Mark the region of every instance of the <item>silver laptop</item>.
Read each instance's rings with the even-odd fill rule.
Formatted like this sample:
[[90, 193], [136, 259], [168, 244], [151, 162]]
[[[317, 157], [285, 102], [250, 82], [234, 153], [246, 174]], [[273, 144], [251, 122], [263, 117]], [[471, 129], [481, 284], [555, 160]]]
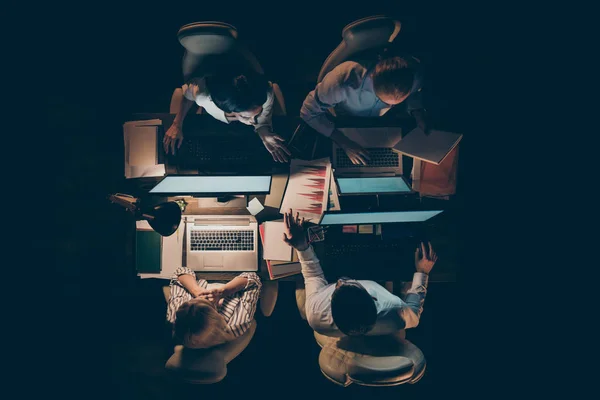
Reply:
[[258, 271], [258, 225], [255, 216], [237, 215], [184, 215], [186, 227], [186, 266], [195, 271]]
[[371, 159], [367, 165], [357, 165], [353, 164], [343, 150], [334, 141], [333, 146], [333, 166], [336, 176], [393, 176], [402, 174], [402, 155], [392, 148], [401, 140], [402, 131], [400, 127], [377, 127], [375, 128], [338, 128], [345, 136], [359, 144], [369, 152]]

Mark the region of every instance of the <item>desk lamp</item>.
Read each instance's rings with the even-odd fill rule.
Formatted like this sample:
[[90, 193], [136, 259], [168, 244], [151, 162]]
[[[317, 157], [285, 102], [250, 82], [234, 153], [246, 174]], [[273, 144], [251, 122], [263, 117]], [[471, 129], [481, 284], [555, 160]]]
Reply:
[[152, 207], [141, 208], [138, 198], [128, 195], [118, 193], [109, 196], [110, 201], [120, 205], [133, 213], [137, 220], [147, 220], [150, 226], [158, 233], [162, 236], [170, 236], [176, 231], [181, 221], [182, 209], [186, 206], [181, 201], [177, 202], [173, 201], [161, 203]]

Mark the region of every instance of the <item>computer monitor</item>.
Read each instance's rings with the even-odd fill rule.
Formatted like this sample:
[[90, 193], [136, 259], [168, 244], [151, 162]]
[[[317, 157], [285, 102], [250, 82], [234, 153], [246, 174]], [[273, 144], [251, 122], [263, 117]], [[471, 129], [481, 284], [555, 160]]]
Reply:
[[340, 195], [362, 195], [385, 194], [408, 194], [413, 192], [411, 188], [403, 176], [393, 176], [391, 177], [340, 177], [336, 178]]
[[334, 212], [325, 212], [319, 223], [321, 225], [347, 225], [370, 224], [399, 223], [405, 223], [424, 222], [443, 212], [443, 210], [427, 210], [423, 211], [393, 211], [371, 212], [358, 212], [354, 213]]
[[237, 195], [252, 195], [269, 194], [271, 185], [272, 175], [256, 176], [205, 176], [183, 175], [170, 175], [165, 177], [154, 187], [149, 192], [149, 194], [165, 196], [178, 196], [187, 195], [197, 197], [221, 197]]

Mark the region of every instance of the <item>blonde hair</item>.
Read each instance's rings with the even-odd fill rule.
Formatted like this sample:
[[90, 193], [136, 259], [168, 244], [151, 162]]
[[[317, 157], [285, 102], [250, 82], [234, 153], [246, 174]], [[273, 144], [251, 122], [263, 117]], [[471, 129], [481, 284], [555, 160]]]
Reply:
[[219, 314], [211, 302], [203, 298], [195, 298], [184, 303], [178, 308], [173, 328], [174, 335], [186, 348], [209, 348], [236, 339], [231, 329], [227, 324], [223, 316]]

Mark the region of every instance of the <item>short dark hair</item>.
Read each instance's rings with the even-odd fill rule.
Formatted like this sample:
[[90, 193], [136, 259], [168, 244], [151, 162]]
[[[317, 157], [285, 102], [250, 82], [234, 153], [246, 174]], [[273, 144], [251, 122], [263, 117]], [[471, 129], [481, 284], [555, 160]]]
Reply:
[[366, 289], [357, 286], [342, 284], [334, 290], [331, 300], [331, 310], [333, 319], [340, 331], [349, 336], [363, 335], [370, 331], [375, 325], [377, 317], [377, 309], [373, 299]]
[[408, 64], [405, 59], [398, 56], [383, 59], [376, 64], [372, 73], [373, 87], [376, 93], [381, 93], [393, 96], [401, 96], [409, 93], [413, 84], [415, 72]]
[[214, 75], [206, 77], [206, 85], [212, 100], [218, 108], [229, 113], [247, 111], [262, 105], [266, 101], [269, 88], [269, 84], [266, 78], [262, 75], [256, 72], [248, 70], [249, 71], [228, 71], [220, 72]]

